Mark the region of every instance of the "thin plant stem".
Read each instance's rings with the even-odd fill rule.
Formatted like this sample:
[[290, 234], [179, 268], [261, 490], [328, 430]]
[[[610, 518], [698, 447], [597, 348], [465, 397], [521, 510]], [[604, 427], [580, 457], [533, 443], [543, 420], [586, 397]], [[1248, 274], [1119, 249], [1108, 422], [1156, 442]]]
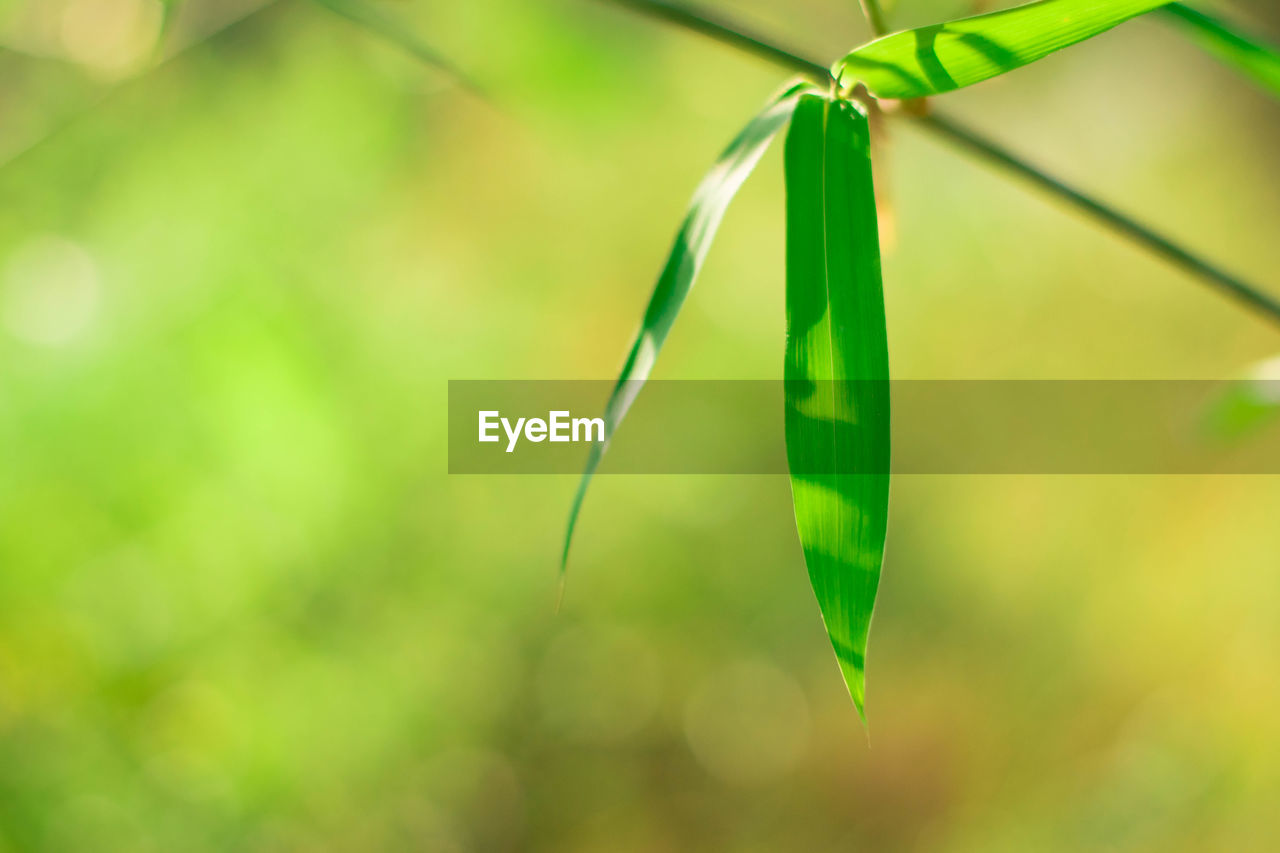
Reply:
[[1113, 208], [1035, 167], [952, 118], [935, 113], [911, 117], [916, 124], [957, 145], [963, 150], [1004, 169], [1100, 221], [1135, 243], [1160, 256], [1174, 265], [1201, 278], [1206, 283], [1275, 321], [1280, 321], [1280, 301], [1256, 287], [1236, 278], [1156, 232]]
[[483, 100], [487, 100], [489, 95], [482, 86], [449, 60], [412, 34], [405, 26], [388, 15], [376, 6], [361, 0], [313, 0], [318, 6], [375, 35], [397, 46], [411, 57], [450, 75], [466, 90]]
[[[177, 1], [167, 4], [161, 33], [157, 40], [155, 59], [150, 66], [136, 75], [119, 82], [93, 96], [73, 113], [60, 119], [37, 137], [9, 152], [0, 154], [0, 170], [21, 160], [100, 108], [125, 88], [141, 81], [206, 42], [248, 22], [280, 4], [282, 0], [261, 0], [259, 4], [219, 24], [213, 29], [169, 52], [164, 43], [176, 14]], [[488, 93], [455, 65], [417, 41], [397, 35], [394, 22], [372, 7], [364, 12], [353, 4], [316, 0], [318, 5], [379, 37], [391, 41], [417, 59], [450, 74], [463, 88], [484, 101], [489, 99]]]
[[886, 24], [885, 17], [880, 5], [879, 0], [860, 0], [860, 4], [864, 14], [867, 19], [874, 36], [879, 37], [885, 35], [888, 31]]
[[[1031, 165], [1020, 157], [951, 118], [936, 112], [925, 114], [912, 110], [901, 110], [896, 113], [913, 121], [920, 127], [955, 145], [961, 150], [997, 166], [1081, 211], [1138, 245], [1199, 278], [1210, 286], [1255, 311], [1274, 324], [1280, 325], [1280, 301], [1263, 290], [1230, 274], [1121, 212]], [[821, 83], [830, 82], [830, 73], [826, 66], [795, 52], [780, 47], [724, 19], [717, 19], [682, 4], [665, 0], [607, 0], [665, 21], [678, 25], [755, 55]]]
[[654, 18], [668, 22], [754, 54], [809, 78], [824, 85], [830, 82], [831, 74], [828, 67], [756, 36], [744, 29], [707, 13], [664, 0], [604, 0], [613, 5], [627, 7]]
[[73, 113], [56, 120], [52, 126], [33, 139], [0, 157], [0, 169], [4, 169], [25, 158], [100, 108], [125, 88], [138, 82], [170, 64], [193, 49], [242, 25], [279, 4], [280, 0], [262, 0], [264, 1], [218, 24], [211, 30], [167, 53], [164, 41], [171, 27], [174, 14], [174, 3], [166, 6], [165, 26], [157, 37], [154, 59], [149, 67], [136, 75], [119, 82], [97, 93]]

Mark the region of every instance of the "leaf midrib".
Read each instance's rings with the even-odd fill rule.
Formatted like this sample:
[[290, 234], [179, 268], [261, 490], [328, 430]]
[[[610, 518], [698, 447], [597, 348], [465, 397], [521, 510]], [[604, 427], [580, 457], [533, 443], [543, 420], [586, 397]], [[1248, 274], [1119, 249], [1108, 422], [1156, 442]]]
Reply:
[[[827, 208], [828, 145], [829, 141], [828, 127], [833, 101], [824, 101], [823, 107], [821, 184], [821, 204], [822, 246], [824, 266], [824, 289], [826, 305], [829, 380], [832, 394], [832, 418], [836, 415], [834, 402], [835, 388], [834, 321], [831, 290], [829, 240], [829, 220]], [[831, 430], [831, 454], [834, 472], [840, 472], [839, 463], [838, 442], [834, 425]]]

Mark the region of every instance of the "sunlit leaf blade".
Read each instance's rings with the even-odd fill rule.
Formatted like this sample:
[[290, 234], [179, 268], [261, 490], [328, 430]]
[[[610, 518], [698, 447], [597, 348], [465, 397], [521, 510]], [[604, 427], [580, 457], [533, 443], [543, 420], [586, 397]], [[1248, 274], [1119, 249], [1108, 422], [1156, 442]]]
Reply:
[[786, 140], [785, 160], [787, 203], [787, 321], [785, 434], [797, 526], [809, 575], [846, 684], [859, 714], [864, 716], [866, 647], [881, 568], [888, 518], [890, 436], [887, 338], [867, 117], [856, 104], [815, 95], [801, 97]]
[[320, 6], [338, 15], [395, 45], [412, 57], [426, 64], [446, 72], [474, 93], [484, 97], [485, 91], [450, 61], [431, 47], [402, 22], [396, 20], [364, 0], [313, 0]]
[[833, 66], [832, 73], [846, 85], [861, 80], [872, 93], [883, 98], [909, 99], [935, 95], [977, 83], [1020, 67], [1103, 32], [1131, 18], [1165, 4], [1168, 0], [1042, 0], [1015, 8], [896, 33], [871, 42], [852, 51]]
[[1235, 29], [1225, 22], [1211, 17], [1180, 3], [1170, 3], [1164, 10], [1166, 15], [1173, 18], [1192, 40], [1227, 65], [1248, 77], [1265, 90], [1280, 98], [1280, 49], [1263, 43]]
[[561, 574], [563, 579], [573, 534], [587, 488], [614, 433], [650, 374], [658, 354], [695, 281], [728, 206], [775, 136], [788, 122], [800, 93], [813, 89], [809, 83], [797, 83], [773, 97], [728, 146], [697, 188], [669, 255], [651, 296], [639, 329], [605, 408], [605, 442], [593, 445], [570, 510], [561, 562]]

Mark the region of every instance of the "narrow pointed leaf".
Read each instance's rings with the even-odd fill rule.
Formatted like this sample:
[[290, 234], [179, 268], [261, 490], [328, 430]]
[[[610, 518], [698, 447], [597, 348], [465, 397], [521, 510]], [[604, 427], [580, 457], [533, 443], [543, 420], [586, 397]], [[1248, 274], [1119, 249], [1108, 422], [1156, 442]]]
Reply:
[[1034, 62], [1056, 51], [1099, 34], [1131, 18], [1166, 4], [1169, 0], [1042, 0], [1015, 8], [896, 33], [871, 42], [852, 51], [833, 66], [832, 73], [846, 85], [860, 80], [877, 97], [904, 99], [925, 97], [972, 85]]
[[796, 83], [774, 97], [748, 124], [724, 151], [698, 187], [649, 301], [639, 329], [605, 408], [605, 442], [593, 445], [570, 510], [561, 562], [561, 574], [563, 579], [573, 534], [587, 488], [613, 435], [651, 372], [657, 356], [694, 283], [728, 206], [773, 139], [789, 120], [799, 95], [814, 88], [808, 83]]
[[1171, 3], [1163, 10], [1167, 16], [1173, 18], [1192, 40], [1221, 61], [1246, 76], [1270, 94], [1280, 98], [1280, 50], [1244, 34], [1227, 23], [1204, 14], [1181, 3]]
[[815, 95], [801, 97], [787, 137], [785, 156], [787, 204], [787, 319], [785, 435], [797, 526], [810, 579], [841, 670], [857, 710], [864, 719], [865, 655], [887, 532], [889, 489], [889, 404], [887, 339], [867, 117], [856, 104]]

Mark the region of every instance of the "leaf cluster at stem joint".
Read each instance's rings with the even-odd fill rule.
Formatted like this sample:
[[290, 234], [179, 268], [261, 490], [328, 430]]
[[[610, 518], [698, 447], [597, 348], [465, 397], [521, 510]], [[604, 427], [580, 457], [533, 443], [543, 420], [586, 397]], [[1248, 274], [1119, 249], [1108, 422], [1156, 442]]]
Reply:
[[[1065, 203], [1147, 251], [1199, 278], [1202, 282], [1253, 311], [1275, 325], [1280, 326], [1280, 301], [1259, 287], [1233, 275], [1100, 200], [1052, 176], [956, 120], [933, 110], [919, 109], [923, 101], [907, 101], [898, 114], [916, 122], [919, 127], [946, 142]], [[607, 0], [697, 33], [769, 61], [826, 87], [834, 79], [830, 69], [817, 61], [743, 29], [736, 24], [670, 0]], [[1216, 54], [1280, 96], [1280, 52], [1205, 16], [1180, 14], [1179, 19], [1193, 27], [1206, 43], [1221, 46]], [[856, 87], [851, 96], [873, 107], [875, 103], [864, 87]], [[1036, 8], [1062, 0], [1043, 0], [1029, 5]], [[881, 39], [856, 49], [862, 50], [887, 40]], [[1114, 0], [1117, 7], [1134, 0]], [[1101, 4], [1086, 0], [1092, 8]]]

